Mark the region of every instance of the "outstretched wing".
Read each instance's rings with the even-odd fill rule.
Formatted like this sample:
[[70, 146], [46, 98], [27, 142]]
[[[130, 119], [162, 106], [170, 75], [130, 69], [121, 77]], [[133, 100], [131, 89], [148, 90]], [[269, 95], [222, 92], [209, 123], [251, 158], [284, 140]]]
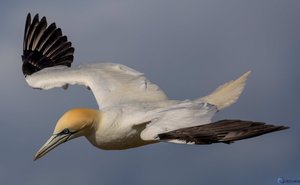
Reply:
[[81, 85], [85, 86], [89, 89], [91, 89], [97, 101], [98, 105], [102, 108], [122, 103], [149, 102], [159, 101], [168, 99], [163, 91], [156, 85], [150, 82], [143, 74], [121, 64], [105, 63], [97, 63], [99, 64], [84, 65], [70, 68], [63, 66], [59, 66], [47, 68], [27, 76], [26, 81], [31, 87], [41, 89], [49, 89], [57, 87], [61, 87], [65, 88], [69, 85]]
[[23, 72], [29, 85], [34, 88], [45, 89], [49, 89], [57, 87], [61, 87], [66, 88], [69, 84], [72, 85], [76, 84], [85, 86], [92, 90], [99, 106], [104, 107], [127, 102], [147, 102], [158, 101], [167, 99], [167, 97], [163, 91], [156, 85], [152, 83], [141, 73], [130, 68], [120, 64], [104, 63], [95, 64], [75, 67], [70, 68], [73, 58], [74, 49], [68, 41], [66, 36], [62, 36], [61, 28], [56, 28], [55, 23], [53, 23], [47, 27], [47, 22], [44, 16], [40, 21], [37, 14], [31, 23], [31, 15], [28, 14], [25, 27], [24, 46], [24, 53], [22, 57], [23, 61]]
[[60, 28], [57, 28], [55, 23], [50, 24], [47, 28], [47, 21], [44, 16], [40, 21], [37, 13], [31, 22], [31, 14], [29, 13], [26, 20], [24, 35], [23, 48], [23, 53], [22, 57], [23, 63], [22, 69], [24, 75], [30, 75], [44, 68], [53, 66], [62, 65], [70, 67], [73, 61], [73, 57], [74, 49], [71, 45], [66, 36], [62, 35], [62, 32]]

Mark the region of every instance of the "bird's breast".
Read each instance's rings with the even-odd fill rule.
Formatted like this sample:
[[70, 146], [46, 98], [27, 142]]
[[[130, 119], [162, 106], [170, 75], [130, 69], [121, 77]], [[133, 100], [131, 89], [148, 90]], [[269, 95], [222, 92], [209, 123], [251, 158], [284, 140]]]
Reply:
[[95, 146], [101, 149], [110, 150], [120, 150], [137, 147], [149, 144], [154, 143], [153, 141], [146, 141], [142, 140], [140, 135], [142, 131], [145, 127], [145, 125], [139, 126], [134, 126], [138, 123], [143, 119], [143, 115], [146, 113], [139, 110], [135, 109], [131, 108], [115, 109], [104, 110], [102, 114], [103, 114], [101, 121], [96, 129], [90, 135], [86, 136], [89, 141]]
[[126, 149], [133, 148], [149, 144], [155, 143], [155, 141], [145, 141], [141, 139], [140, 134], [140, 130], [136, 129], [121, 130], [111, 129], [101, 132], [96, 132], [95, 135], [87, 136], [87, 138], [95, 147], [106, 150], [122, 150]]

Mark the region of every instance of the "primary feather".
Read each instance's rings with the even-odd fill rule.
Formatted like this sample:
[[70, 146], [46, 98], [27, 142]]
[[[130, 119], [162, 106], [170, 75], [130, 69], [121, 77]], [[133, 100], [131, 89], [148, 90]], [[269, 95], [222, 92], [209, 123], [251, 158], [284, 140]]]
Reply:
[[74, 48], [70, 46], [72, 45], [71, 42], [68, 42], [67, 37], [62, 35], [61, 29], [56, 27], [55, 23], [53, 23], [47, 27], [47, 21], [44, 16], [40, 21], [37, 13], [31, 22], [31, 15], [28, 13], [25, 26], [23, 46], [23, 53], [22, 57], [23, 63], [22, 69], [24, 75], [30, 75], [45, 68], [60, 65], [62, 65], [70, 67], [73, 60]]

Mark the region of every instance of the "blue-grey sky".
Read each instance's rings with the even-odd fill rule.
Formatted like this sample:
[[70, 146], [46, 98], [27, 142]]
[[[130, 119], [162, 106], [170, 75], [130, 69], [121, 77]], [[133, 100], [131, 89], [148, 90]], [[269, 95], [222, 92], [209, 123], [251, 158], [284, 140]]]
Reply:
[[[187, 184], [191, 185], [212, 184], [250, 185], [255, 184], [270, 185], [275, 184], [278, 177], [300, 179], [299, 171], [300, 139], [299, 131], [300, 77], [300, 1], [296, 0], [283, 1], [279, 0], [203, 0], [174, 0], [74, 1], [27, 1], [1, 0], [0, 5], [0, 58], [1, 62], [0, 75], [1, 94], [0, 99], [0, 144], [1, 148], [0, 167], [0, 183], [29, 185], [36, 184], [50, 185], [55, 184], [103, 184], [107, 185], [126, 184], [141, 184], [146, 185], [161, 184], [172, 185]], [[85, 138], [76, 139], [62, 145], [40, 160], [33, 162], [33, 155], [51, 134], [57, 120], [65, 111], [73, 107], [86, 107], [97, 108], [94, 98], [90, 92], [81, 87], [70, 87], [67, 91], [60, 89], [46, 91], [34, 90], [27, 85], [21, 72], [22, 43], [25, 19], [28, 12], [35, 13], [46, 16], [49, 22], [55, 21], [72, 42], [75, 48], [75, 65], [105, 61], [124, 64], [145, 73], [148, 78], [163, 88], [171, 99], [193, 99], [207, 94], [219, 85], [235, 78], [249, 70], [253, 72], [249, 79], [245, 91], [238, 102], [217, 115], [215, 119], [235, 118], [265, 122], [290, 126], [291, 129], [237, 142], [231, 145], [219, 144], [204, 146], [189, 146], [162, 143], [123, 151], [107, 151], [96, 149]]]

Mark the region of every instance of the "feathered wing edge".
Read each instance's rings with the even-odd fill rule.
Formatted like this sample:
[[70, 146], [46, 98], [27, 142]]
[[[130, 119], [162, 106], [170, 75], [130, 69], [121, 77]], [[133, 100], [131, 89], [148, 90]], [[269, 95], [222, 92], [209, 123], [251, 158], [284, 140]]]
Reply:
[[47, 26], [47, 21], [45, 17], [42, 17], [40, 21], [37, 13], [31, 21], [31, 15], [32, 14], [28, 13], [25, 25], [22, 60], [23, 62], [22, 71], [25, 76], [30, 75], [38, 71], [47, 67], [62, 65], [70, 67], [73, 61], [73, 57], [74, 49], [71, 42], [69, 42], [66, 36], [62, 35], [62, 32], [60, 28], [57, 28], [55, 22]]
[[199, 145], [203, 144], [222, 143], [226, 143], [228, 144], [238, 140], [246, 139], [258, 136], [272, 132], [288, 129], [290, 127], [282, 126], [277, 126], [264, 123], [260, 122], [247, 121], [239, 120], [222, 120], [217, 122], [198, 126], [179, 129], [170, 132], [164, 133], [158, 135], [159, 140], [171, 142], [176, 143], [198, 144]]
[[199, 99], [200, 101], [209, 103], [213, 105], [217, 106], [218, 110], [221, 110], [231, 105], [236, 102], [243, 91], [248, 77], [251, 73], [251, 71], [247, 72], [237, 79], [226, 83], [220, 86], [210, 94], [207, 96], [203, 97]]

